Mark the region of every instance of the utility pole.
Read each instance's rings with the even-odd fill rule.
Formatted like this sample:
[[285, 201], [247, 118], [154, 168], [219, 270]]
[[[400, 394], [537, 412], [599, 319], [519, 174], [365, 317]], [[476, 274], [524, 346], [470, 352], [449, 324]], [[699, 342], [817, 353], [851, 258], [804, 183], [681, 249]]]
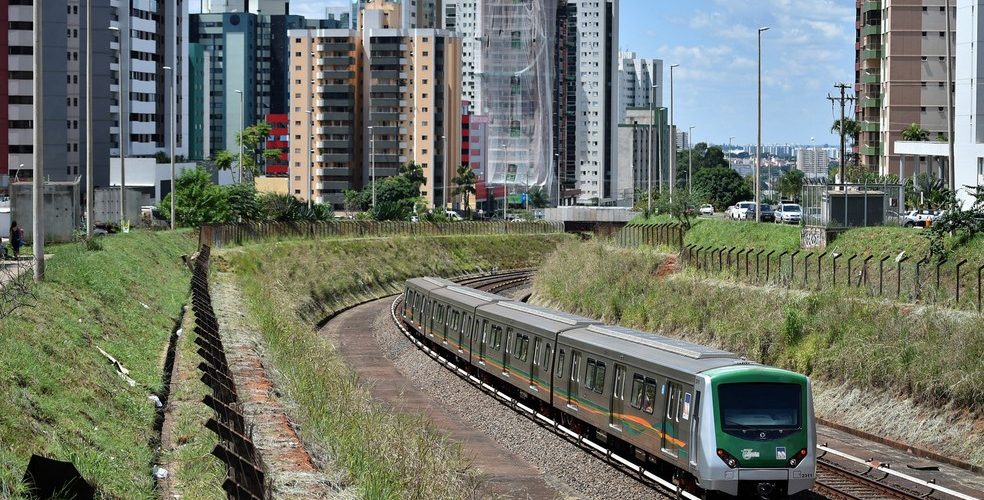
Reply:
[[833, 103], [839, 101], [840, 109], [839, 133], [840, 137], [840, 166], [839, 170], [840, 182], [841, 186], [846, 184], [846, 148], [844, 124], [846, 119], [845, 112], [846, 103], [855, 100], [855, 97], [850, 97], [846, 95], [846, 90], [852, 87], [844, 83], [834, 84], [834, 87], [840, 90], [840, 96], [836, 97], [828, 95], [827, 99]]
[[692, 134], [695, 127], [690, 125], [688, 135], [689, 158], [688, 177], [688, 192], [691, 196], [693, 193], [692, 187], [693, 165], [693, 148], [694, 146]]
[[126, 148], [129, 138], [129, 131], [127, 126], [129, 121], [128, 104], [129, 96], [127, 86], [129, 75], [129, 64], [130, 54], [128, 45], [130, 16], [129, 2], [123, 2], [126, 6], [118, 21], [119, 27], [109, 27], [110, 30], [118, 32], [119, 38], [119, 79], [118, 86], [119, 102], [118, 106], [119, 116], [118, 130], [120, 159], [120, 228], [122, 232], [127, 222], [125, 211], [126, 188], [125, 171]]
[[92, 80], [93, 70], [92, 59], [93, 55], [92, 50], [92, 5], [95, 0], [86, 0], [86, 116], [86, 210], [85, 214], [86, 224], [86, 238], [90, 240], [93, 236], [94, 223], [93, 219], [94, 213], [94, 189], [93, 185], [94, 169], [94, 160], [95, 156], [94, 149], [93, 120], [93, 91]]
[[44, 242], [45, 238], [44, 223], [44, 153], [45, 149], [44, 132], [44, 112], [43, 107], [44, 101], [43, 74], [43, 34], [44, 18], [42, 2], [36, 0], [33, 4], [33, 43], [34, 47], [33, 62], [33, 76], [34, 96], [33, 119], [34, 166], [32, 182], [33, 192], [33, 202], [32, 241], [34, 260], [34, 281], [39, 282], [44, 280], [45, 269], [44, 254]]
[[676, 179], [676, 171], [677, 167], [676, 160], [676, 132], [674, 118], [675, 105], [674, 102], [674, 76], [673, 72], [674, 68], [679, 67], [679, 64], [674, 64], [670, 66], [670, 106], [669, 111], [670, 119], [669, 123], [670, 135], [670, 158], [669, 181], [669, 189], [670, 199], [672, 200]]
[[176, 98], [175, 94], [176, 86], [175, 87], [176, 73], [174, 67], [168, 66], [162, 68], [171, 73], [170, 84], [170, 145], [170, 165], [171, 187], [171, 195], [170, 226], [171, 230], [176, 229], [176, 184], [175, 161], [175, 141], [176, 137], [175, 124], [175, 112]]
[[755, 190], [754, 188], [755, 200], [755, 211], [754, 218], [756, 224], [761, 221], [760, 215], [761, 211], [761, 178], [760, 180], [761, 160], [762, 121], [762, 33], [770, 28], [768, 27], [762, 27], [758, 29], [758, 84], [757, 131], [757, 137], [756, 158], [754, 174]]
[[946, 13], [945, 30], [946, 34], [945, 38], [946, 48], [945, 52], [946, 62], [946, 85], [947, 107], [947, 131], [948, 153], [948, 186], [951, 192], [956, 192], [955, 179], [954, 124], [954, 106], [953, 83], [952, 61], [951, 44], [952, 40], [951, 21], [951, 0], [945, 0], [945, 9]]
[[649, 151], [647, 158], [647, 169], [648, 173], [647, 178], [647, 213], [652, 214], [652, 174], [653, 152], [653, 126], [655, 122], [654, 104], [655, 100], [655, 92], [659, 85], [653, 85], [650, 94], [650, 120], [648, 133]]

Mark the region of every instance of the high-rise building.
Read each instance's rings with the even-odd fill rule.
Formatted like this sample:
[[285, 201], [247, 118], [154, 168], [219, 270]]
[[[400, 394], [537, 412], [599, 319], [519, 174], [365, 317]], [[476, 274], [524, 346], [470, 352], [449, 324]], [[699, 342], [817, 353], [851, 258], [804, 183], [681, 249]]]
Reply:
[[667, 182], [670, 162], [669, 154], [661, 154], [669, 151], [670, 142], [669, 137], [668, 116], [666, 108], [655, 108], [651, 111], [649, 107], [631, 107], [625, 110], [625, 117], [618, 127], [618, 159], [616, 199], [630, 205], [636, 201], [636, 193], [640, 193], [644, 196], [647, 189], [659, 190], [659, 180]]
[[691, 140], [689, 132], [687, 131], [678, 130], [676, 133], [676, 147], [682, 150], [690, 149], [691, 145], [690, 140]]
[[569, 3], [576, 3], [578, 24], [577, 37], [578, 76], [576, 145], [578, 165], [578, 187], [581, 191], [579, 203], [599, 203], [614, 198], [615, 184], [616, 146], [618, 110], [618, 89], [614, 87], [618, 81], [618, 19], [617, 2], [613, 0], [569, 0]]
[[984, 65], [982, 61], [984, 37], [984, 20], [981, 16], [984, 8], [984, 0], [957, 0], [955, 92], [955, 126], [954, 143], [955, 151], [954, 178], [958, 197], [966, 207], [973, 202], [972, 195], [974, 187], [984, 185], [984, 100], [980, 95], [980, 82], [984, 81]]
[[[885, 0], [879, 1], [857, 0], [857, 67], [856, 72], [857, 118], [861, 131], [858, 151], [861, 165], [883, 174], [898, 173], [898, 157], [893, 144], [900, 139], [902, 130], [914, 123], [929, 132], [932, 139], [945, 136], [947, 129], [946, 48], [946, 14], [943, 0]], [[951, 17], [956, 13], [951, 6]]]
[[577, 39], [578, 25], [576, 4], [562, 1], [557, 4], [555, 29], [554, 68], [555, 73], [552, 104], [554, 107], [553, 142], [556, 183], [559, 181], [557, 205], [575, 203], [580, 194], [577, 183], [578, 177], [577, 132], [578, 54]]
[[443, 27], [460, 35], [462, 48], [461, 78], [462, 82], [462, 100], [469, 103], [468, 114], [480, 114], [483, 107], [479, 90], [482, 67], [482, 0], [443, 0], [445, 5]]
[[619, 74], [618, 78], [619, 90], [619, 124], [624, 123], [627, 108], [658, 108], [663, 106], [662, 91], [663, 61], [658, 59], [650, 59], [638, 58], [634, 52], [620, 52], [619, 57]]
[[[431, 29], [401, 29], [399, 10], [369, 4], [361, 12], [358, 31], [337, 29], [295, 30], [290, 31], [291, 45], [292, 88], [290, 122], [291, 145], [289, 160], [293, 193], [298, 197], [343, 208], [345, 189], [360, 189], [372, 180], [397, 174], [402, 163], [413, 162], [422, 167], [427, 181], [420, 191], [431, 207], [451, 202], [450, 179], [460, 160], [461, 136], [460, 37], [448, 31]], [[306, 186], [310, 178], [312, 195]]]
[[[92, 75], [93, 97], [93, 176], [95, 188], [110, 186], [110, 157], [119, 155], [120, 138], [127, 141], [127, 156], [152, 156], [169, 150], [172, 81], [176, 92], [176, 155], [187, 155], [187, 78], [187, 60], [181, 50], [187, 37], [187, 8], [184, 0], [151, 1], [133, 1], [128, 16], [118, 0], [92, 5], [93, 47]], [[45, 3], [44, 81], [45, 116], [44, 147], [50, 161], [44, 175], [54, 181], [84, 178], [86, 151], [86, 4], [80, 0], [53, 0]], [[2, 107], [8, 120], [0, 120], [0, 135], [9, 141], [1, 156], [0, 174], [10, 169], [11, 178], [30, 179], [33, 168], [33, 52], [32, 30], [34, 24], [32, 7], [29, 3], [2, 0], [0, 10], [7, 18], [8, 31], [4, 82], [7, 86]], [[121, 32], [129, 35], [126, 41], [130, 57], [124, 59], [128, 76], [128, 107], [121, 135], [119, 125]], [[176, 69], [176, 76], [165, 70], [165, 65]], [[108, 30], [111, 26], [122, 31]]]
[[[201, 47], [203, 59], [208, 61], [210, 87], [192, 86], [209, 95], [196, 93], [190, 97], [197, 102], [209, 103], [205, 116], [192, 118], [197, 122], [211, 121], [209, 150], [204, 152], [205, 156], [211, 156], [221, 149], [237, 150], [236, 136], [241, 126], [247, 127], [272, 114], [285, 114], [289, 112], [289, 69], [290, 51], [289, 30], [303, 28], [345, 28], [350, 24], [346, 13], [340, 17], [316, 20], [289, 14], [288, 3], [282, 0], [212, 0], [202, 13], [191, 15], [191, 42]], [[190, 76], [195, 82], [201, 82], [206, 78], [200, 72]], [[240, 110], [240, 91], [244, 109]]]
[[806, 178], [815, 179], [823, 179], [827, 178], [830, 158], [826, 149], [814, 147], [809, 148], [803, 147], [796, 150], [796, 168], [803, 172]]

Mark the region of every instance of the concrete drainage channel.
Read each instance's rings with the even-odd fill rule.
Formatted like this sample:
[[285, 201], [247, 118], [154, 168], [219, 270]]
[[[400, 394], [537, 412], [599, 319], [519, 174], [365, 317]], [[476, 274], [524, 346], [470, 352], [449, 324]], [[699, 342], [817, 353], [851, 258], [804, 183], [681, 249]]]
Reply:
[[210, 246], [203, 245], [195, 262], [192, 279], [192, 307], [195, 317], [196, 344], [200, 347], [197, 352], [203, 359], [198, 368], [203, 372], [202, 381], [212, 390], [212, 394], [205, 397], [203, 402], [214, 410], [214, 416], [205, 425], [219, 436], [219, 442], [212, 453], [226, 464], [226, 477], [223, 488], [231, 498], [262, 499], [270, 497], [270, 491], [265, 481], [263, 464], [250, 437], [243, 414], [239, 408], [239, 400], [219, 333], [219, 325], [213, 308], [209, 285], [209, 270]]

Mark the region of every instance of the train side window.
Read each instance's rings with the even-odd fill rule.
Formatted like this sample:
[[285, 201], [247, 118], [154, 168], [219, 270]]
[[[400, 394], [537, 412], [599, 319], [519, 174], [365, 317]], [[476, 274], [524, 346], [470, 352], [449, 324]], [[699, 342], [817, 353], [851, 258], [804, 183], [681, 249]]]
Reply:
[[586, 363], [585, 378], [585, 387], [589, 390], [594, 390], [596, 373], [596, 363], [594, 359], [588, 358]]
[[693, 397], [691, 393], [688, 392], [683, 395], [683, 404], [681, 409], [679, 413], [681, 419], [685, 420], [689, 420], [692, 407]]
[[625, 368], [623, 366], [616, 364], [616, 368], [615, 377], [613, 385], [613, 396], [618, 399], [623, 399], [624, 387]]
[[679, 420], [677, 414], [679, 403], [680, 391], [678, 387], [678, 384], [670, 382], [669, 384], [669, 392], [667, 404], [667, 412], [666, 416], [668, 420]]
[[528, 360], [529, 355], [528, 350], [529, 352], [529, 336], [523, 334], [523, 340], [521, 348], [522, 350], [520, 357], [521, 360], [525, 362]]
[[[547, 343], [543, 351], [543, 355], [541, 363], [542, 369], [549, 371], [550, 367], [550, 364], [552, 360], [552, 353], [551, 344]], [[562, 361], [561, 364], [562, 367]]]
[[594, 388], [593, 390], [597, 393], [601, 394], [604, 393], [606, 372], [606, 364], [601, 361], [595, 361], [596, 370]]
[[458, 330], [459, 320], [460, 319], [458, 311], [453, 311], [452, 319], [451, 321], [451, 325], [452, 331]]
[[539, 337], [534, 337], [534, 342], [533, 365], [542, 366], [542, 360], [540, 355], [541, 353], [541, 341]]
[[647, 413], [654, 414], [656, 394], [656, 383], [654, 380], [647, 378], [646, 380], [642, 411]]
[[633, 382], [631, 392], [630, 405], [637, 409], [641, 409], [643, 400], [644, 388], [645, 383], [643, 377], [637, 374], [633, 374]]
[[571, 370], [570, 372], [571, 380], [575, 382], [580, 382], [578, 367], [579, 368], [580, 353], [576, 351], [572, 351], [571, 361]]
[[502, 328], [496, 325], [492, 325], [492, 333], [493, 349], [499, 351], [501, 350], [502, 332]]
[[562, 378], [564, 374], [564, 369], [565, 365], [564, 363], [565, 357], [565, 353], [564, 349], [559, 349], [556, 378]]
[[[513, 329], [511, 327], [507, 327], [506, 332], [506, 351], [513, 354], [518, 357], [519, 351], [519, 347], [520, 335], [514, 335]], [[510, 343], [513, 342], [514, 336], [516, 343], [510, 347]]]

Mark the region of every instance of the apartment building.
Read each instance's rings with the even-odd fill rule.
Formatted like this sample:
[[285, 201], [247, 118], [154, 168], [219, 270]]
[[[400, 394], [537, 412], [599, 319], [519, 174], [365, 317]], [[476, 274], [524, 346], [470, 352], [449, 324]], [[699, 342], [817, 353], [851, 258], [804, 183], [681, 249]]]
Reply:
[[362, 188], [375, 179], [398, 174], [400, 165], [410, 161], [422, 166], [427, 182], [420, 190], [430, 207], [451, 203], [450, 180], [460, 160], [461, 130], [460, 36], [447, 31], [431, 29], [402, 29], [402, 12], [388, 3], [367, 4], [361, 11], [358, 31], [341, 29], [291, 30], [291, 38], [290, 174], [294, 196], [344, 208], [344, 190]]
[[804, 147], [796, 150], [796, 168], [803, 172], [806, 178], [813, 179], [825, 179], [828, 175], [828, 169], [830, 161], [830, 157], [826, 149], [814, 147], [808, 148]]
[[641, 192], [644, 197], [647, 189], [651, 186], [654, 191], [659, 190], [659, 180], [668, 181], [670, 159], [669, 155], [660, 153], [669, 151], [670, 140], [667, 109], [658, 107], [651, 111], [649, 107], [631, 107], [624, 110], [624, 117], [622, 123], [618, 124], [618, 162], [616, 192], [615, 198], [629, 205], [636, 202], [636, 194]]
[[[856, 90], [857, 94], [857, 117], [861, 130], [858, 152], [861, 165], [882, 174], [899, 173], [899, 155], [895, 152], [894, 143], [901, 139], [901, 131], [913, 123], [929, 131], [931, 139], [944, 138], [947, 130], [946, 47], [946, 14], [943, 0], [857, 0]], [[951, 7], [951, 27], [955, 25], [955, 8]]]
[[640, 58], [633, 52], [621, 52], [618, 59], [619, 113], [618, 119], [620, 124], [625, 122], [627, 108], [658, 108], [663, 106], [663, 94], [662, 90], [663, 72], [663, 61], [658, 59], [648, 59]]
[[[126, 140], [127, 156], [152, 156], [167, 149], [170, 138], [171, 86], [174, 80], [177, 95], [176, 132], [176, 155], [186, 156], [187, 145], [186, 59], [179, 49], [187, 38], [187, 9], [184, 0], [155, 1], [131, 0], [129, 15], [114, 1], [92, 5], [93, 43], [93, 100], [94, 186], [110, 186], [110, 156], [120, 156], [120, 140]], [[45, 119], [44, 147], [50, 163], [44, 174], [54, 182], [84, 177], [86, 157], [86, 31], [85, 2], [78, 0], [52, 0], [45, 2], [44, 79]], [[7, 143], [0, 145], [0, 174], [7, 173], [13, 178], [30, 179], [33, 166], [33, 46], [32, 33], [34, 22], [31, 2], [0, 0], [0, 13], [7, 18], [6, 77], [2, 79], [7, 86], [0, 103], [7, 120], [0, 118], [0, 134]], [[128, 35], [126, 42], [130, 57], [125, 59], [129, 99], [126, 119], [120, 134], [120, 52], [121, 33]], [[177, 68], [177, 76], [164, 70], [164, 66]]]
[[957, 10], [956, 43], [955, 96], [955, 131], [954, 135], [955, 159], [954, 176], [958, 197], [966, 207], [973, 203], [973, 187], [984, 185], [984, 100], [980, 93], [980, 82], [984, 81], [984, 67], [982, 45], [984, 41], [984, 20], [981, 15], [984, 11], [984, 0], [956, 0]]

